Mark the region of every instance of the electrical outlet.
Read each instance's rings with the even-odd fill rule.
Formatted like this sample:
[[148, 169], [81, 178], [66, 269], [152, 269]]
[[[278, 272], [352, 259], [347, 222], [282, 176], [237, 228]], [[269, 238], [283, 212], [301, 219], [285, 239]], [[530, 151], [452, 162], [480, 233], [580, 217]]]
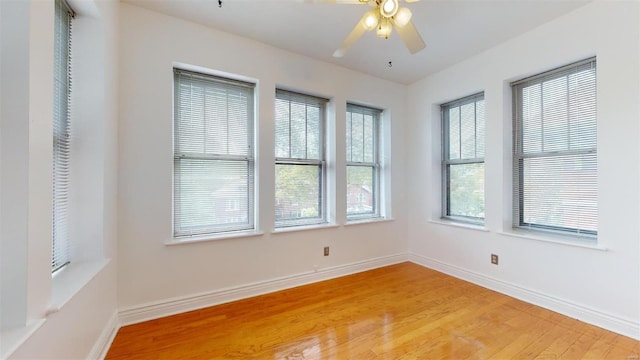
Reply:
[[498, 265], [499, 263], [499, 259], [498, 255], [495, 254], [491, 254], [491, 263], [495, 265]]
[[329, 246], [325, 246], [324, 249], [324, 256], [329, 256], [330, 250]]

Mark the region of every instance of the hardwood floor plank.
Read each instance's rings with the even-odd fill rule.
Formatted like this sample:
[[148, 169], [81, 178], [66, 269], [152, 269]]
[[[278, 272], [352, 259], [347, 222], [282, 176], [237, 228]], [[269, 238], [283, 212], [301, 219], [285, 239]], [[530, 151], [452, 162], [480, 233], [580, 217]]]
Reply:
[[638, 354], [638, 342], [633, 340], [411, 263], [404, 263], [339, 278], [120, 328], [106, 359], [377, 359], [544, 359], [617, 358], [625, 360]]

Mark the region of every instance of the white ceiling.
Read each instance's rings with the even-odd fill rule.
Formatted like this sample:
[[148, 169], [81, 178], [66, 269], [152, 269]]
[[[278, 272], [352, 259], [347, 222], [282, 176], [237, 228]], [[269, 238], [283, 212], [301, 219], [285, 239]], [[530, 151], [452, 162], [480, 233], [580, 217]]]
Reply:
[[[586, 4], [589, 0], [422, 0], [416, 3], [402, 3], [413, 11], [413, 22], [427, 44], [427, 48], [412, 56], [394, 31], [387, 40], [377, 38], [374, 32], [366, 33], [343, 58], [333, 58], [332, 54], [368, 9], [367, 5], [347, 4], [305, 3], [299, 0], [223, 0], [223, 5], [220, 9], [216, 0], [122, 0], [128, 3], [259, 41], [286, 50], [400, 83], [409, 84], [437, 71], [505, 41]], [[390, 60], [394, 66], [387, 66]]]

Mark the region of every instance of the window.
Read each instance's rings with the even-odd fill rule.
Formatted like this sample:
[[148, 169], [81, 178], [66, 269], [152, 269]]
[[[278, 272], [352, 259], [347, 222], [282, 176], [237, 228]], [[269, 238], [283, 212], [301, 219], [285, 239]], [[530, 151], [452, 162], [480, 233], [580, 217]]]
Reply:
[[596, 60], [592, 58], [513, 83], [514, 115], [514, 227], [556, 231], [580, 235], [590, 235], [594, 237], [597, 233], [597, 173], [596, 118]]
[[348, 104], [346, 116], [346, 141], [347, 185], [347, 220], [353, 220], [380, 217], [380, 177], [379, 148], [380, 110]]
[[254, 229], [254, 133], [254, 84], [211, 76], [174, 68], [174, 236], [179, 237]]
[[69, 214], [69, 193], [71, 160], [70, 156], [71, 144], [71, 127], [70, 114], [71, 92], [71, 32], [74, 13], [64, 0], [55, 0], [54, 84], [53, 137], [53, 186], [52, 251], [52, 273], [70, 263], [71, 249], [68, 220]]
[[276, 227], [282, 227], [326, 223], [326, 170], [324, 136], [326, 99], [309, 96], [277, 89], [275, 105], [275, 201], [275, 219]]
[[481, 93], [441, 105], [443, 129], [442, 133], [443, 155], [442, 167], [443, 183], [443, 217], [457, 220], [484, 223], [485, 208], [484, 182], [485, 114], [484, 94]]

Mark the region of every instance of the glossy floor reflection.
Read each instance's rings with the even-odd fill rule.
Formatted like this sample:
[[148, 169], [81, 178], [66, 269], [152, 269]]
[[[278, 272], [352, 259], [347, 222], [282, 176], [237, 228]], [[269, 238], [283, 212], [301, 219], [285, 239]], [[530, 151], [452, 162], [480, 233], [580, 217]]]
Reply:
[[412, 359], [632, 359], [640, 353], [639, 341], [610, 332], [410, 263], [404, 263], [358, 274], [125, 327], [120, 330], [106, 359]]

